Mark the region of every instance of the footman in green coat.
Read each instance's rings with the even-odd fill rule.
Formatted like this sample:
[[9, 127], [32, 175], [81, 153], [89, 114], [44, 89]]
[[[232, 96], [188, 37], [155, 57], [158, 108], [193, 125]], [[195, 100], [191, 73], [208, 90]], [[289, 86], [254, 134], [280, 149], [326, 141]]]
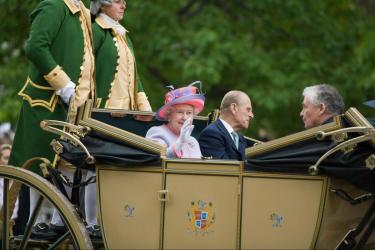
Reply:
[[[42, 0], [31, 14], [31, 27], [26, 46], [26, 55], [30, 62], [28, 76], [25, 84], [19, 93], [23, 100], [12, 151], [9, 162], [10, 165], [21, 166], [29, 159], [36, 157], [44, 157], [53, 162], [54, 154], [49, 145], [56, 136], [44, 131], [40, 127], [40, 122], [44, 120], [57, 120], [74, 122], [77, 110], [87, 99], [93, 97], [94, 83], [94, 59], [92, 51], [92, 37], [90, 13], [80, 0]], [[35, 165], [30, 169], [35, 172], [40, 173], [39, 166]], [[31, 193], [31, 208], [36, 200]], [[71, 172], [65, 174], [72, 176]]]

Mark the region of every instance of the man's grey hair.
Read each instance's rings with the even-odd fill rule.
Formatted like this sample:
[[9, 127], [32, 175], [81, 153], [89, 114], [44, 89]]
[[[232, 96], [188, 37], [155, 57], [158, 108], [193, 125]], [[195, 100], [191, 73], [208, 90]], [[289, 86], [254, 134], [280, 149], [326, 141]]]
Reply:
[[302, 95], [309, 98], [309, 99], [314, 105], [318, 105], [322, 103], [326, 105], [327, 111], [334, 115], [338, 115], [344, 113], [345, 109], [345, 105], [342, 97], [336, 88], [328, 84], [320, 84], [318, 85], [310, 86], [305, 88]]
[[232, 103], [239, 104], [241, 103], [238, 103], [244, 99], [239, 97], [243, 96], [247, 96], [247, 94], [242, 91], [236, 90], [232, 90], [225, 94], [223, 98], [220, 106], [220, 110], [221, 112], [225, 111], [229, 108]]

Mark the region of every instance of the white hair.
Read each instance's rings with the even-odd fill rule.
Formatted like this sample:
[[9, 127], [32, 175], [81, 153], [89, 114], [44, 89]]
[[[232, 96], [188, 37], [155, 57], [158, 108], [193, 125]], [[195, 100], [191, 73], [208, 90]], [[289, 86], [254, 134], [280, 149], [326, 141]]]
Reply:
[[305, 88], [303, 91], [303, 96], [308, 98], [314, 105], [318, 105], [322, 103], [326, 106], [328, 112], [329, 112], [334, 115], [338, 115], [344, 113], [345, 109], [345, 107], [344, 102], [342, 97], [336, 88], [330, 85], [326, 84], [321, 84], [317, 85], [311, 86]]
[[92, 0], [90, 4], [90, 11], [92, 15], [97, 15], [102, 5], [104, 5], [108, 6], [112, 5], [112, 0]]

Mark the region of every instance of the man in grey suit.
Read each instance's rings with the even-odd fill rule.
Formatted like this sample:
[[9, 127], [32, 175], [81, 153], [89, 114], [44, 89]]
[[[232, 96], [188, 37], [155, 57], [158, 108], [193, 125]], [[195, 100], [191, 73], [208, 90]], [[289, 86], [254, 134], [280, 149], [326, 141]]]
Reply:
[[198, 140], [201, 148], [202, 155], [206, 157], [212, 157], [215, 159], [229, 159], [243, 161], [245, 158], [246, 139], [237, 131], [248, 128], [250, 120], [254, 118], [251, 102], [249, 97], [246, 93], [236, 90], [228, 92], [223, 98], [220, 108], [220, 114], [219, 119], [205, 128], [201, 133]]

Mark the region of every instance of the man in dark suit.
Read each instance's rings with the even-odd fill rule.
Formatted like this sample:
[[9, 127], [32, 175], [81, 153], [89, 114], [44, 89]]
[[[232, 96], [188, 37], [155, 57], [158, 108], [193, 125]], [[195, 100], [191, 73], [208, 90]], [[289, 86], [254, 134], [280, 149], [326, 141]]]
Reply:
[[305, 129], [309, 129], [332, 121], [333, 117], [341, 114], [345, 112], [345, 107], [344, 102], [342, 97], [336, 88], [331, 85], [327, 84], [320, 84], [307, 87], [303, 90], [303, 94], [304, 98], [302, 105], [302, 111], [300, 112], [300, 116], [304, 123]]
[[[355, 206], [338, 196], [333, 192], [328, 192], [327, 204], [328, 212], [321, 230], [328, 230], [336, 226], [335, 230], [330, 230], [330, 233], [325, 236], [326, 237], [317, 244], [317, 249], [345, 249], [347, 242], [341, 242], [340, 248], [337, 241], [332, 239], [338, 239], [344, 235], [353, 228], [356, 228], [361, 221], [363, 216], [372, 203], [370, 199]], [[311, 86], [305, 88], [302, 94], [304, 98], [300, 115], [304, 123], [305, 129], [317, 127], [332, 121], [334, 116], [343, 114], [345, 110], [344, 100], [336, 88], [328, 84], [319, 84]], [[362, 190], [345, 180], [332, 176], [330, 178], [330, 188], [338, 190], [345, 191], [349, 196], [356, 197], [363, 195], [365, 191]], [[372, 233], [364, 249], [375, 249], [375, 234]], [[345, 219], [340, 220], [340, 225], [337, 224], [337, 214], [346, 214]], [[375, 108], [375, 100], [363, 103], [366, 105]], [[353, 250], [356, 246], [354, 243]]]
[[243, 129], [247, 129], [250, 121], [254, 116], [252, 111], [252, 107], [250, 99], [248, 95], [241, 91], [234, 90], [227, 93], [223, 98], [220, 108], [220, 114], [219, 119], [205, 128], [201, 133], [198, 140], [201, 148], [202, 155], [206, 157], [212, 157], [215, 159], [229, 159], [242, 161], [245, 160], [245, 154], [246, 142], [244, 137], [237, 132]]

